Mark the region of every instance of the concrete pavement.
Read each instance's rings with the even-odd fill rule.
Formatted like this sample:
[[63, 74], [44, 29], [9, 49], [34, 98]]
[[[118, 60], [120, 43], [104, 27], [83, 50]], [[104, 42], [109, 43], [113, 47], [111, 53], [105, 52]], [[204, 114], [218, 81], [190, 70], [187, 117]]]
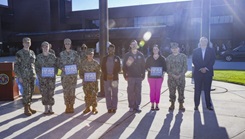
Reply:
[[186, 79], [185, 98], [185, 103], [186, 111], [182, 112], [178, 110], [178, 102], [174, 111], [167, 111], [170, 104], [168, 96], [169, 92], [167, 86], [167, 77], [166, 75], [162, 87], [161, 101], [159, 105], [160, 111], [150, 111], [149, 94], [149, 86], [146, 78], [143, 82], [142, 91], [141, 113], [128, 112], [128, 106], [126, 89], [127, 83], [120, 74], [119, 93], [119, 100], [118, 109], [115, 114], [109, 114], [106, 109], [105, 98], [98, 98], [98, 107], [99, 113], [95, 115], [91, 114], [83, 115], [81, 111], [85, 108], [83, 96], [84, 97], [81, 85], [81, 80], [78, 80], [76, 95], [75, 114], [64, 114], [65, 109], [60, 78], [59, 76], [57, 79], [55, 95], [54, 115], [43, 115], [44, 108], [41, 102], [41, 95], [33, 95], [33, 103], [32, 107], [39, 112], [29, 117], [25, 116], [23, 113], [24, 110], [21, 102], [21, 98], [14, 101], [6, 102], [0, 101], [0, 137], [10, 139], [31, 139], [35, 138], [44, 139], [58, 139], [62, 138], [79, 139], [84, 139], [88, 138], [95, 139], [99, 138], [104, 139], [130, 138], [134, 139], [155, 138], [164, 139], [162, 138], [179, 139], [245, 139], [245, 86], [213, 81], [213, 85], [216, 89], [211, 95], [214, 107], [214, 111], [210, 111], [206, 109], [205, 104], [200, 106], [198, 111], [194, 111], [193, 88], [190, 77]]
[[[54, 115], [43, 115], [44, 108], [41, 102], [41, 95], [34, 95], [32, 107], [39, 112], [29, 117], [25, 116], [23, 113], [24, 110], [20, 98], [14, 101], [5, 102], [0, 100], [0, 138], [14, 139], [31, 139], [35, 138], [46, 139], [61, 139], [59, 138], [82, 139], [88, 138], [95, 139], [99, 138], [103, 139], [130, 138], [136, 139], [151, 138], [190, 139], [245, 139], [245, 86], [213, 81], [213, 85], [216, 89], [211, 95], [214, 107], [214, 111], [209, 111], [205, 108], [205, 104], [200, 106], [199, 111], [194, 111], [194, 94], [193, 85], [190, 78], [186, 78], [185, 99], [186, 112], [182, 112], [178, 110], [178, 102], [174, 111], [167, 111], [170, 104], [168, 96], [169, 92], [167, 86], [167, 77], [166, 75], [162, 87], [161, 101], [159, 105], [160, 111], [150, 111], [149, 94], [149, 86], [146, 78], [143, 82], [142, 89], [142, 101], [141, 105], [142, 113], [134, 113], [128, 112], [127, 91], [126, 93], [127, 83], [120, 74], [119, 91], [119, 101], [117, 113], [113, 114], [107, 113], [105, 98], [98, 98], [98, 107], [99, 113], [96, 115], [91, 114], [83, 115], [81, 111], [85, 108], [81, 80], [78, 80], [76, 95], [75, 114], [64, 114], [65, 108], [61, 86], [60, 77], [57, 77], [55, 96]], [[215, 69], [228, 69], [245, 70], [245, 66], [244, 62], [227, 62], [216, 60]], [[1, 57], [0, 62], [9, 61], [15, 61], [14, 57]], [[191, 60], [189, 57], [188, 62], [188, 69], [191, 70]]]

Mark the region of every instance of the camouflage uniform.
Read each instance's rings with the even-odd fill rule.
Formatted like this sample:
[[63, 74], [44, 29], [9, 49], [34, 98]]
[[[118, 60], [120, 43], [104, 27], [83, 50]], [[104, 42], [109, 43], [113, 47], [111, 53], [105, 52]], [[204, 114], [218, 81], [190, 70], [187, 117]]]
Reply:
[[23, 81], [22, 86], [23, 84], [23, 89], [22, 100], [24, 105], [31, 105], [32, 95], [34, 91], [34, 83], [36, 76], [35, 65], [35, 61], [36, 57], [34, 52], [32, 50], [26, 51], [28, 50], [20, 49], [16, 54], [16, 61], [14, 67], [14, 71], [17, 77], [22, 79]]
[[[62, 70], [61, 77], [61, 81], [63, 88], [64, 98], [66, 106], [67, 105], [73, 105], [75, 102], [75, 92], [77, 81], [77, 74], [70, 75], [66, 75], [65, 73], [66, 72]], [[76, 51], [72, 50], [71, 49], [68, 53], [66, 50], [60, 53], [59, 66], [60, 69], [64, 69], [66, 65], [76, 65], [78, 69], [79, 63], [79, 56]]]
[[[97, 101], [98, 85], [98, 81], [97, 81], [100, 77], [101, 72], [100, 71], [100, 67], [99, 63], [95, 60], [91, 61], [91, 62], [86, 59], [87, 60], [82, 61], [81, 64], [83, 66], [80, 66], [79, 71], [80, 78], [83, 79], [83, 88], [85, 95], [85, 101], [86, 107], [91, 107], [89, 106], [96, 107], [97, 107]], [[84, 74], [87, 72], [96, 72], [96, 79], [97, 79], [95, 82], [85, 82], [84, 79]]]
[[[56, 75], [58, 70], [57, 69], [57, 59], [55, 55], [50, 53], [49, 54], [48, 56], [44, 56], [43, 53], [42, 53], [37, 56], [37, 60], [35, 64], [36, 72], [38, 76], [40, 88], [40, 92], [42, 96], [42, 101], [43, 105], [54, 105], [54, 98], [53, 98], [55, 87]], [[50, 67], [54, 68], [54, 77], [42, 77], [42, 67]]]
[[87, 52], [82, 50], [80, 53], [80, 58], [81, 62], [87, 58], [86, 53]]
[[55, 55], [56, 55], [54, 50], [50, 48], [49, 51], [51, 53]]
[[[184, 97], [185, 79], [185, 74], [187, 70], [187, 58], [185, 54], [180, 53], [177, 55], [172, 55], [174, 54], [169, 55], [166, 59], [167, 66], [168, 80], [168, 84], [170, 95], [170, 102], [175, 102], [176, 98], [176, 88], [177, 88], [179, 96], [178, 99], [179, 103], [183, 103], [184, 101]], [[181, 75], [179, 79], [173, 79], [175, 78], [171, 75]]]

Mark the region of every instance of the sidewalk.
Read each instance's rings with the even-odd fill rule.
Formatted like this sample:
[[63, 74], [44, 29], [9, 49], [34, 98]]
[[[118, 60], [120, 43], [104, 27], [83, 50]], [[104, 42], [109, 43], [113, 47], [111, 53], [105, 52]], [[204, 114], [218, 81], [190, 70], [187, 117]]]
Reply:
[[84, 139], [88, 138], [95, 139], [115, 139], [120, 138], [124, 139], [128, 138], [137, 139], [152, 138], [167, 139], [240, 139], [245, 139], [245, 86], [237, 85], [214, 81], [213, 85], [216, 89], [211, 95], [214, 107], [214, 111], [208, 111], [204, 105], [200, 105], [199, 111], [194, 111], [194, 97], [193, 86], [190, 78], [186, 78], [185, 99], [186, 112], [182, 112], [178, 111], [178, 103], [176, 103], [176, 108], [173, 112], [169, 112], [168, 108], [170, 104], [168, 96], [169, 92], [167, 86], [167, 77], [166, 75], [162, 87], [162, 91], [159, 111], [150, 111], [149, 94], [149, 86], [146, 78], [143, 82], [142, 89], [142, 101], [141, 103], [142, 113], [134, 113], [128, 112], [127, 91], [126, 93], [127, 83], [123, 78], [120, 74], [118, 111], [114, 114], [107, 113], [105, 98], [98, 98], [98, 107], [99, 113], [96, 115], [91, 114], [83, 115], [81, 111], [85, 108], [83, 96], [84, 97], [81, 85], [81, 80], [78, 80], [76, 95], [75, 114], [64, 114], [65, 108], [61, 86], [60, 77], [57, 78], [55, 96], [55, 103], [54, 108], [55, 114], [47, 116], [43, 115], [44, 108], [41, 102], [41, 95], [34, 95], [32, 107], [39, 112], [29, 117], [23, 114], [23, 107], [20, 99], [15, 101], [7, 102], [0, 101], [0, 137], [10, 139], [31, 139], [35, 138], [44, 139], [68, 139]]
[[[243, 63], [242, 61], [240, 62], [237, 61], [233, 62], [228, 62], [220, 60], [216, 60], [215, 62], [214, 69], [217, 70], [245, 70], [245, 60]], [[15, 60], [15, 56], [10, 56], [6, 57], [0, 57], [0, 62], [14, 62]], [[192, 59], [193, 58], [189, 57], [187, 63], [188, 61], [188, 70], [191, 71], [192, 69]], [[98, 60], [99, 62], [99, 58], [95, 58]]]

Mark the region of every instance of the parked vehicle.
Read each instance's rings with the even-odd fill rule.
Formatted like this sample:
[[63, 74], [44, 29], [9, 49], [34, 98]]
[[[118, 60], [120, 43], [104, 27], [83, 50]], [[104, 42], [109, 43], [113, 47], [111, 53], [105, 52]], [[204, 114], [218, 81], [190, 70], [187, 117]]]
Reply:
[[243, 44], [237, 47], [232, 50], [228, 50], [223, 52], [221, 52], [221, 55], [224, 60], [229, 62], [235, 59], [241, 58], [245, 58], [245, 44]]

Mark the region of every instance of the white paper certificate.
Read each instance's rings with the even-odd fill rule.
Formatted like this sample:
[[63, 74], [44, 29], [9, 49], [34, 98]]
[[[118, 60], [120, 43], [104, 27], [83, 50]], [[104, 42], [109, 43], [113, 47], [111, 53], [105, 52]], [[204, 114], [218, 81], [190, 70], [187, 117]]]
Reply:
[[84, 74], [84, 81], [87, 82], [92, 82], [96, 81], [96, 72], [87, 72], [85, 73]]
[[42, 72], [41, 77], [54, 77], [55, 75], [54, 67], [42, 67]]
[[65, 75], [70, 75], [77, 74], [77, 66], [75, 65], [66, 65], [65, 68]]
[[153, 76], [159, 77], [162, 76], [163, 70], [162, 72], [162, 67], [151, 67], [150, 75]]

